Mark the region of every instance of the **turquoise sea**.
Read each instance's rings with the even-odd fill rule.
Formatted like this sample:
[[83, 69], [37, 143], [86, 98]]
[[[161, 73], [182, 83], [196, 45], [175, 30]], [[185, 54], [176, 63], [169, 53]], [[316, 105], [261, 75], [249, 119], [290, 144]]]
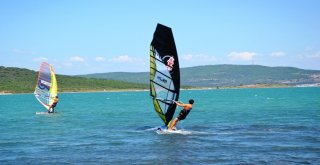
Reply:
[[22, 94], [0, 95], [0, 164], [132, 164], [320, 164], [320, 87], [312, 88], [242, 89], [200, 90], [181, 90], [180, 100], [185, 102], [192, 97], [195, 101], [193, 109], [185, 121], [178, 123], [177, 127], [183, 133], [167, 134], [158, 134], [155, 129], [163, 124], [155, 112], [148, 91], [130, 92], [65, 93], [59, 95], [60, 101], [56, 109], [59, 113], [47, 115], [36, 115], [35, 112], [45, 111], [32, 94]]

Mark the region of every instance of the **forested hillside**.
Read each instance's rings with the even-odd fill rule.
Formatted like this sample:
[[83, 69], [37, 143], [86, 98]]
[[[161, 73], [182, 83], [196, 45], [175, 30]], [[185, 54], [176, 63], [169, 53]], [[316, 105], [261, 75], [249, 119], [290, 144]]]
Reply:
[[[144, 84], [126, 82], [115, 80], [109, 80], [89, 78], [79, 77], [60, 75], [56, 75], [58, 83], [58, 88], [59, 92], [66, 92], [70, 91], [74, 92], [85, 91], [92, 91], [115, 90], [123, 90], [148, 89], [148, 85]], [[11, 93], [29, 93], [33, 92], [36, 84], [37, 78], [38, 73], [34, 71], [26, 69], [17, 68], [11, 67], [6, 67], [0, 66], [0, 92]]]
[[[307, 70], [291, 67], [271, 67], [256, 65], [210, 65], [206, 66], [199, 66], [195, 67], [181, 68], [181, 84], [183, 85], [203, 87], [230, 86], [248, 85], [255, 84], [283, 84], [290, 85], [309, 84], [320, 83], [320, 71], [316, 70]], [[132, 73], [128, 72], [115, 72], [111, 73], [103, 73], [84, 75], [80, 76], [87, 77], [101, 78], [119, 80], [130, 82], [145, 83], [149, 83], [149, 73], [147, 72]]]

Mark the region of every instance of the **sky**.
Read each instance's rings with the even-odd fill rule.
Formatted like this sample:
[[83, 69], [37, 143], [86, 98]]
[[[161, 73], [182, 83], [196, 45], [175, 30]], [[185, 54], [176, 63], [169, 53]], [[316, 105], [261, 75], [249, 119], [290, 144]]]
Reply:
[[58, 0], [54, 1], [44, 0], [0, 0], [0, 66], [25, 68], [37, 71], [41, 62], [47, 62], [53, 65], [55, 72], [59, 74], [73, 75], [94, 73], [117, 72], [149, 72], [149, 53], [150, 45], [157, 22], [172, 28], [179, 57], [180, 67], [187, 67], [203, 65], [229, 64], [244, 65], [285, 66], [296, 67], [304, 69], [320, 70], [320, 0], [242, 0], [238, 1], [230, 0], [163, 0], [159, 1], [141, 0], [134, 1], [130, 0]]

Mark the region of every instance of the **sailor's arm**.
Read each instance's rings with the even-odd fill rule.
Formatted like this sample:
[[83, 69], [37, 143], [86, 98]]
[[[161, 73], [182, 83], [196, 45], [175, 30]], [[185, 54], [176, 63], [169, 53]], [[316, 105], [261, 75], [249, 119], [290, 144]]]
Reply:
[[177, 105], [182, 107], [186, 105], [185, 104], [181, 102], [174, 101]]

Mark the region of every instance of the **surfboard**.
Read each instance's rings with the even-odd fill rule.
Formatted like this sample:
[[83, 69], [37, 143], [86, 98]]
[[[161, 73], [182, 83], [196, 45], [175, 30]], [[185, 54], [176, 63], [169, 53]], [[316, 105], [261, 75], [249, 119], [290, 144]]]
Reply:
[[192, 134], [192, 133], [191, 131], [183, 130], [174, 129], [176, 130], [170, 130], [165, 127], [160, 127], [156, 130], [157, 134], [180, 134], [185, 135]]
[[50, 114], [52, 113], [44, 112], [36, 112], [37, 115], [45, 115]]
[[54, 113], [42, 112], [36, 112], [37, 115], [46, 115], [58, 113], [56, 110]]
[[161, 131], [165, 130], [163, 131], [168, 130], [166, 126], [164, 125], [165, 126], [161, 126], [157, 128], [157, 130]]

